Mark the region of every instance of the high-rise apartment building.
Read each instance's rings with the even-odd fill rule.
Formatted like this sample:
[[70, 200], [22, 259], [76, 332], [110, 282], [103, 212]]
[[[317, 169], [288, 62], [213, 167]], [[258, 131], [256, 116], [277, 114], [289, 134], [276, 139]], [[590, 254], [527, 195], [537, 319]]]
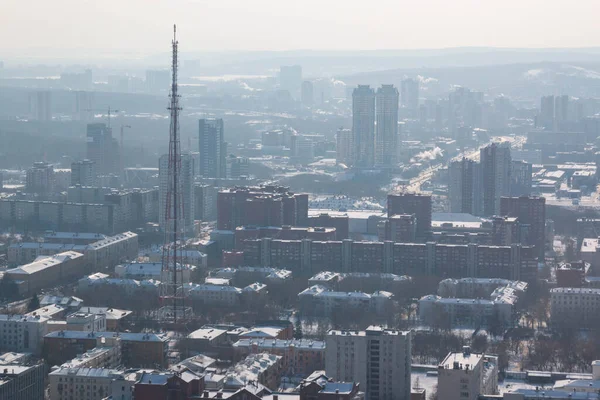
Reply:
[[401, 103], [402, 107], [412, 110], [416, 111], [419, 107], [419, 82], [414, 79], [407, 78], [409, 79], [404, 79], [401, 83]]
[[74, 117], [75, 120], [84, 121], [90, 121], [93, 117], [93, 99], [94, 97], [93, 92], [83, 91], [75, 91], [75, 95], [73, 111]]
[[376, 97], [376, 124], [375, 147], [375, 163], [380, 166], [390, 167], [396, 164], [398, 132], [398, 117], [399, 95], [398, 90], [392, 85], [383, 85], [377, 90]]
[[280, 66], [280, 88], [283, 90], [287, 90], [294, 99], [298, 99], [302, 83], [302, 67], [298, 65], [291, 66]]
[[[181, 202], [183, 210], [178, 210], [179, 215], [184, 214], [178, 219], [180, 226], [184, 226], [186, 234], [191, 234], [194, 229], [194, 218], [195, 214], [194, 205], [194, 167], [193, 158], [188, 154], [182, 154], [181, 158], [179, 174], [179, 195], [183, 197]], [[162, 231], [166, 230], [167, 195], [169, 187], [174, 182], [169, 182], [168, 165], [169, 167], [169, 159], [168, 155], [162, 155], [159, 160], [159, 225]]]
[[544, 128], [548, 130], [554, 130], [554, 123], [555, 111], [554, 109], [555, 105], [555, 101], [554, 96], [545, 96], [541, 98], [540, 113], [537, 117], [537, 121], [536, 126]]
[[35, 162], [31, 168], [26, 171], [26, 191], [32, 193], [50, 193], [54, 190], [55, 182], [54, 169], [52, 165], [44, 162]]
[[352, 130], [349, 129], [339, 128], [336, 134], [336, 162], [339, 164], [344, 164], [348, 166], [353, 164], [353, 135]]
[[217, 198], [218, 190], [216, 187], [209, 185], [197, 184], [194, 186], [195, 196], [195, 205], [194, 209], [195, 213], [195, 218], [202, 221], [212, 221], [216, 220], [217, 214]]
[[199, 172], [200, 176], [211, 178], [226, 178], [226, 144], [224, 138], [224, 125], [222, 119], [199, 119], [199, 161], [200, 159]]
[[249, 177], [249, 159], [245, 157], [237, 157], [232, 155], [226, 158], [227, 170], [227, 177], [233, 179], [239, 179], [242, 177]]
[[395, 215], [413, 214], [416, 219], [416, 240], [421, 241], [425, 241], [429, 236], [431, 230], [432, 212], [432, 199], [430, 195], [426, 195], [407, 193], [396, 195], [388, 195], [387, 203], [388, 209], [388, 217], [391, 217]]
[[352, 98], [353, 102], [352, 108], [353, 112], [353, 124], [354, 166], [372, 168], [375, 161], [375, 94], [373, 89], [368, 85], [359, 85], [353, 92]]
[[147, 70], [145, 80], [146, 88], [149, 92], [154, 93], [166, 92], [170, 89], [171, 81], [171, 72], [168, 68], [163, 70]]
[[71, 186], [81, 185], [82, 186], [96, 186], [97, 179], [96, 170], [96, 163], [90, 160], [85, 159], [71, 163]]
[[119, 148], [117, 140], [112, 137], [112, 129], [103, 123], [93, 123], [87, 125], [87, 159], [95, 162], [97, 174], [103, 175], [116, 172], [119, 162]]
[[563, 123], [569, 119], [569, 96], [567, 95], [555, 96], [554, 113], [554, 130], [563, 130]]
[[541, 197], [536, 197], [523, 196], [519, 197], [501, 197], [500, 214], [505, 216], [518, 218], [519, 223], [522, 228], [520, 240], [522, 244], [535, 246], [541, 260], [543, 260], [545, 249], [545, 225], [546, 221], [545, 208], [545, 198]]
[[467, 213], [475, 215], [480, 215], [481, 211], [481, 203], [482, 199], [481, 190], [482, 185], [480, 164], [468, 159], [464, 158], [462, 160], [450, 162], [448, 169], [449, 176], [448, 191], [448, 195], [450, 206], [450, 212], [457, 213]]
[[303, 105], [309, 107], [313, 105], [314, 101], [314, 87], [312, 82], [310, 81], [304, 81], [302, 82], [301, 91], [301, 101]]
[[376, 326], [371, 326], [364, 331], [345, 331], [333, 330], [329, 332], [326, 338], [326, 349], [325, 362], [327, 375], [338, 381], [349, 382], [360, 382], [368, 400], [405, 400], [410, 399], [411, 385], [411, 332], [386, 329]]
[[29, 99], [29, 105], [30, 117], [35, 120], [42, 121], [52, 121], [52, 97], [50, 91], [38, 91], [30, 94]]
[[510, 189], [510, 195], [514, 197], [527, 196], [531, 194], [532, 188], [532, 164], [524, 161], [517, 161], [513, 160], [511, 164]]
[[500, 197], [510, 195], [510, 184], [511, 162], [510, 146], [506, 143], [498, 144], [494, 143], [480, 150], [480, 156], [482, 180], [483, 204], [483, 216], [490, 216], [499, 214], [500, 210]]

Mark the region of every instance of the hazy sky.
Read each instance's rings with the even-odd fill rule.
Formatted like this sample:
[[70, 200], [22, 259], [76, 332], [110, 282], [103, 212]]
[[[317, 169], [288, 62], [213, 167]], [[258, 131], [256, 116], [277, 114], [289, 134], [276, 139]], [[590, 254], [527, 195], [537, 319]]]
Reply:
[[183, 50], [272, 50], [305, 49], [403, 49], [469, 46], [522, 47], [575, 47], [600, 46], [600, 0], [295, 0], [0, 0], [0, 53], [21, 54], [33, 49], [65, 49], [82, 48], [104, 50], [131, 50], [147, 53], [168, 50], [172, 24], [177, 23]]

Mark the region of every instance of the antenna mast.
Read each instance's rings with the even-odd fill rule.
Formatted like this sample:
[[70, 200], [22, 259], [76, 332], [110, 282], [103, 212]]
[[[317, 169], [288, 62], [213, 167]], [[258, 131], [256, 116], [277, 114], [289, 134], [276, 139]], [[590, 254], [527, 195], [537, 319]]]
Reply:
[[172, 81], [170, 91], [170, 103], [168, 108], [170, 117], [167, 194], [165, 203], [166, 208], [160, 212], [165, 212], [165, 243], [163, 247], [162, 266], [161, 298], [165, 303], [161, 315], [161, 321], [176, 323], [186, 319], [185, 293], [183, 283], [182, 249], [185, 233], [185, 223], [182, 191], [181, 172], [181, 150], [179, 130], [179, 114], [180, 110], [177, 78], [178, 70], [178, 42], [176, 38], [176, 26], [174, 25], [172, 45]]

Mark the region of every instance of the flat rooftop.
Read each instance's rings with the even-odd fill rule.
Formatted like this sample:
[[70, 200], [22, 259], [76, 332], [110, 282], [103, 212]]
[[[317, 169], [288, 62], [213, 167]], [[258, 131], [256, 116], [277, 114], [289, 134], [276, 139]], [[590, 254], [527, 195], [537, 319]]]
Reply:
[[483, 354], [472, 353], [458, 352], [453, 353], [449, 353], [440, 365], [441, 368], [448, 369], [455, 369], [454, 366], [456, 364], [458, 369], [471, 369], [479, 363], [483, 358]]
[[217, 338], [222, 335], [225, 335], [227, 332], [227, 330], [214, 328], [201, 328], [197, 330], [192, 332], [188, 336], [189, 339], [198, 339], [213, 340]]

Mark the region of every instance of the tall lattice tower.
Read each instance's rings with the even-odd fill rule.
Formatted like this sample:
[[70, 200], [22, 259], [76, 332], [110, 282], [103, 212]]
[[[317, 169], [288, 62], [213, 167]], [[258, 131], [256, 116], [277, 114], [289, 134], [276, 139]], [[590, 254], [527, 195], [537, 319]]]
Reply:
[[191, 309], [186, 306], [186, 296], [182, 274], [184, 258], [182, 248], [184, 244], [185, 232], [185, 212], [182, 191], [181, 166], [181, 148], [179, 132], [179, 114], [180, 110], [177, 78], [178, 64], [178, 42], [176, 36], [176, 26], [174, 26], [174, 35], [172, 43], [172, 82], [170, 92], [170, 122], [167, 185], [167, 190], [164, 213], [165, 217], [164, 229], [165, 233], [165, 242], [163, 247], [162, 264], [162, 273], [160, 291], [162, 307], [159, 311], [159, 319], [163, 322], [181, 323], [190, 317]]

